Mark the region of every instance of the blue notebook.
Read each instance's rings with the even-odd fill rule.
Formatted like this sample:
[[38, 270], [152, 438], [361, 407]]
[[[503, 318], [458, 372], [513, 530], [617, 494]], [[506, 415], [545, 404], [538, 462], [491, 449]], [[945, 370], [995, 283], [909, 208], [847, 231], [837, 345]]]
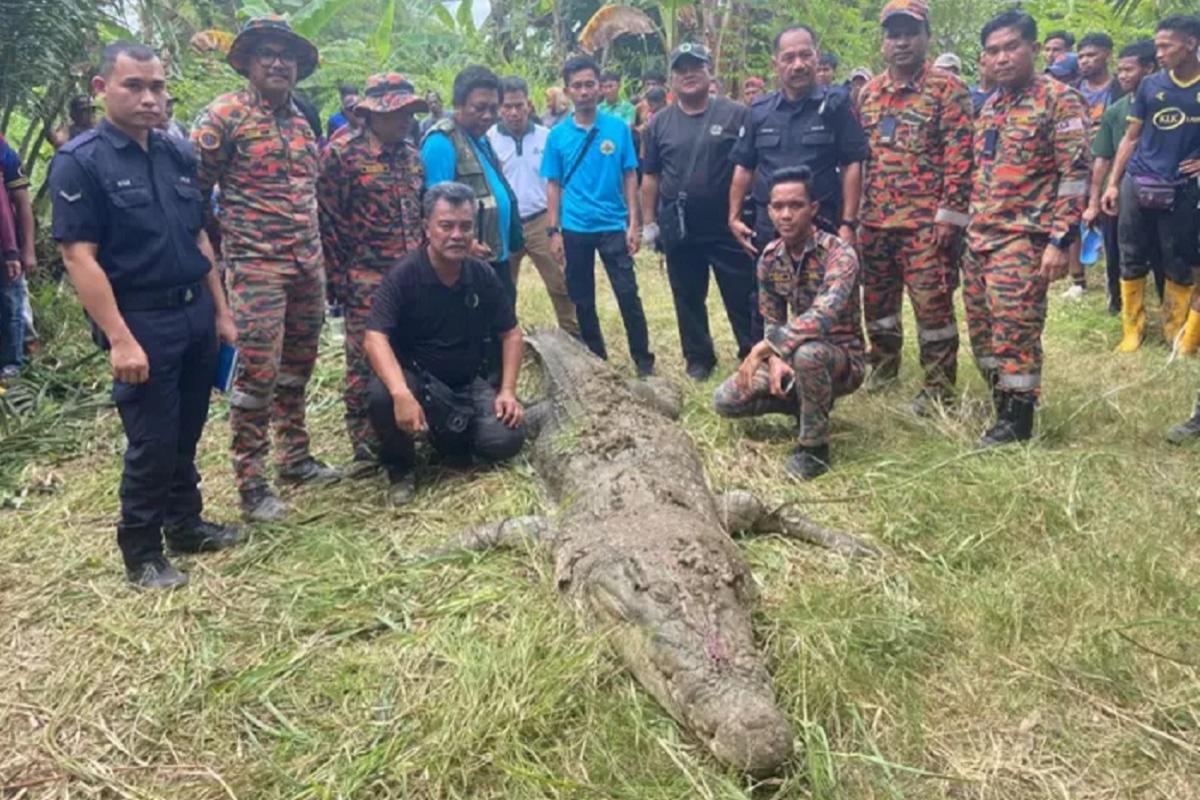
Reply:
[[227, 393], [232, 386], [237, 369], [239, 354], [238, 348], [222, 342], [219, 349], [217, 370], [214, 378], [213, 385], [220, 392]]

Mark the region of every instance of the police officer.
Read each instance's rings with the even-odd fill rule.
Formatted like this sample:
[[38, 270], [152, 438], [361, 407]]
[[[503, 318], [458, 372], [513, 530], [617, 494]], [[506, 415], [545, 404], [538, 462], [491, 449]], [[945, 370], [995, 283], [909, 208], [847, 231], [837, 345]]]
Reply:
[[252, 18], [231, 45], [226, 61], [250, 82], [245, 89], [217, 97], [201, 114], [191, 134], [200, 156], [199, 182], [205, 198], [219, 184], [222, 249], [230, 274], [230, 296], [241, 343], [239, 367], [230, 398], [233, 464], [244, 517], [252, 521], [278, 521], [287, 509], [267, 483], [265, 459], [270, 446], [269, 427], [274, 422], [279, 480], [291, 484], [321, 484], [337, 480], [340, 473], [312, 457], [305, 422], [305, 390], [314, 368], [326, 301], [316, 190], [319, 170], [318, 139], [292, 88], [313, 72], [319, 59], [316, 47], [295, 33], [280, 16]]
[[[819, 52], [816, 35], [806, 25], [792, 25], [775, 37], [773, 62], [780, 89], [757, 99], [730, 157], [735, 165], [730, 191], [728, 223], [733, 235], [752, 255], [775, 238], [767, 208], [769, 180], [773, 172], [781, 167], [808, 166], [813, 175], [813, 190], [820, 209], [816, 225], [854, 245], [861, 187], [861, 163], [869, 153], [864, 133], [851, 108], [848, 93], [840, 87], [820, 86], [816, 80]], [[757, 213], [753, 230], [740, 219], [744, 200], [751, 189]]]
[[129, 580], [135, 587], [167, 589], [185, 585], [187, 578], [163, 556], [163, 533], [172, 551], [195, 552], [225, 548], [240, 540], [237, 529], [203, 521], [194, 453], [206, 419], [217, 360], [218, 339], [232, 344], [237, 337], [201, 223], [202, 196], [197, 186], [195, 159], [189, 146], [155, 130], [165, 105], [165, 78], [161, 61], [144, 45], [122, 42], [107, 46], [93, 88], [105, 101], [106, 117], [98, 127], [68, 142], [53, 160], [50, 177], [54, 238], [60, 243], [64, 261], [84, 306], [109, 350], [114, 380], [113, 394], [128, 440], [121, 486], [121, 518], [117, 533]]

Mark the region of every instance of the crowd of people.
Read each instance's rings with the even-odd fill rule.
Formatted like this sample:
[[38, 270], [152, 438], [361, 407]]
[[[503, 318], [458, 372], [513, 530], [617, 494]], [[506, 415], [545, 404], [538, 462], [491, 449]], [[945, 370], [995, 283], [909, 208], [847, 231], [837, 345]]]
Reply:
[[[1040, 45], [1035, 20], [1022, 10], [1005, 11], [982, 27], [979, 87], [967, 87], [954, 53], [930, 60], [931, 19], [925, 0], [890, 0], [880, 15], [883, 73], [857, 68], [839, 85], [836, 62], [805, 24], [789, 25], [773, 39], [774, 91], [756, 77], [742, 82], [742, 103], [725, 97], [705, 46], [684, 42], [669, 55], [668, 74], [647, 73], [635, 103], [623, 97], [621, 78], [586, 55], [569, 58], [539, 120], [527, 81], [472, 65], [455, 76], [447, 112], [436, 90], [419, 94], [404, 74], [384, 73], [343, 88], [327, 130], [293, 90], [319, 67], [317, 48], [276, 16], [249, 20], [226, 57], [247, 85], [210, 102], [184, 137], [170, 126], [164, 68], [152, 49], [125, 41], [107, 47], [91, 88], [104, 101], [105, 119], [65, 140], [52, 165], [53, 235], [98, 339], [110, 352], [114, 399], [127, 435], [118, 541], [132, 585], [167, 589], [187, 581], [163, 553], [225, 549], [243, 540], [241, 529], [204, 520], [195, 458], [223, 343], [237, 346], [238, 360], [229, 396], [232, 461], [244, 519], [255, 523], [287, 519], [266, 463], [273, 443], [279, 484], [320, 484], [386, 469], [391, 503], [406, 503], [414, 494], [418, 440], [451, 465], [508, 460], [523, 446], [525, 410], [515, 394], [524, 341], [515, 308], [520, 264], [528, 256], [545, 285], [558, 325], [603, 360], [608, 352], [596, 295], [596, 255], [607, 273], [638, 377], [654, 375], [656, 363], [634, 268], [640, 248], [663, 252], [688, 376], [706, 381], [719, 365], [705, 305], [712, 271], [741, 362], [715, 392], [714, 409], [727, 418], [780, 412], [798, 419], [798, 441], [785, 469], [808, 480], [830, 469], [829, 416], [837, 396], [897, 385], [902, 349], [902, 296], [912, 302], [923, 381], [910, 406], [913, 414], [934, 414], [956, 401], [958, 334], [954, 295], [961, 283], [972, 354], [992, 393], [995, 416], [980, 445], [1003, 445], [1031, 438], [1042, 373], [1041, 339], [1049, 285], [1075, 269], [1082, 232], [1100, 225], [1108, 245], [1112, 302], [1123, 318], [1122, 351], [1137, 349], [1145, 332], [1144, 286], [1148, 272], [1163, 273], [1163, 335], [1185, 354], [1200, 347], [1200, 304], [1191, 301], [1200, 227], [1200, 18], [1165, 18], [1153, 39], [1123, 48], [1110, 76], [1111, 38], [1052, 33]], [[304, 405], [328, 302], [345, 315], [345, 421], [354, 456], [348, 467], [334, 468], [311, 455]], [[1199, 410], [1171, 438], [1200, 438]]]

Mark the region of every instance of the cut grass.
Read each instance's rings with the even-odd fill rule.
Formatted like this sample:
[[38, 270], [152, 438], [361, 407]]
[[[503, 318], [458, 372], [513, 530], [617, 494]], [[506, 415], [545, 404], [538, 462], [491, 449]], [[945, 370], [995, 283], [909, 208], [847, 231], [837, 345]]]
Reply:
[[[733, 365], [730, 335], [713, 297], [712, 323], [724, 364], [716, 377], [699, 387], [684, 379], [666, 278], [648, 257], [639, 272], [661, 370], [688, 387], [683, 423], [696, 441], [714, 488], [745, 487], [777, 500], [794, 500], [819, 521], [875, 539], [890, 553], [878, 562], [853, 562], [776, 537], [742, 544], [762, 592], [753, 617], [781, 702], [795, 723], [800, 752], [790, 773], [757, 786], [719, 767], [638, 688], [595, 632], [586, 631], [556, 595], [549, 565], [532, 551], [419, 559], [412, 555], [472, 524], [509, 515], [553, 512], [528, 462], [473, 474], [429, 473], [413, 506], [385, 509], [382, 477], [291, 494], [292, 523], [258, 528], [247, 545], [229, 553], [181, 560], [193, 578], [187, 590], [167, 596], [134, 594], [123, 585], [113, 538], [122, 438], [110, 411], [88, 431], [72, 430], [64, 464], [37, 448], [23, 471], [22, 507], [0, 517], [0, 797], [324, 798], [817, 798], [1001, 798], [1200, 798], [1200, 558], [1196, 452], [1164, 444], [1162, 430], [1188, 413], [1200, 373], [1192, 361], [1170, 364], [1160, 341], [1129, 357], [1110, 353], [1118, 332], [1096, 292], [1078, 306], [1052, 302], [1040, 440], [999, 453], [972, 452], [988, 412], [965, 342], [960, 356], [964, 402], [945, 418], [917, 421], [897, 410], [919, 381], [910, 344], [900, 392], [845, 398], [834, 412], [834, 472], [810, 486], [785, 480], [780, 470], [792, 433], [782, 421], [721, 421], [709, 410], [710, 393]], [[310, 420], [318, 455], [340, 462], [349, 457], [338, 398], [340, 349], [326, 341], [311, 397]], [[224, 404], [216, 403], [200, 456], [210, 514], [223, 520], [235, 517]], [[546, 324], [554, 318], [533, 270], [524, 270], [522, 318]], [[615, 306], [602, 280], [603, 319], [617, 366], [632, 375]]]

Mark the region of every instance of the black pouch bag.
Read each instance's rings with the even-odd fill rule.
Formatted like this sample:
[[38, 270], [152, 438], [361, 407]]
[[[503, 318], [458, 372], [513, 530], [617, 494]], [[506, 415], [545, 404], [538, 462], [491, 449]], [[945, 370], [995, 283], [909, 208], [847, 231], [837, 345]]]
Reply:
[[428, 372], [419, 368], [415, 368], [410, 371], [417, 385], [417, 398], [421, 405], [431, 432], [439, 436], [458, 436], [466, 432], [474, 412], [474, 407], [469, 386], [456, 390]]
[[[660, 202], [657, 214], [657, 221], [659, 228], [659, 243], [665, 253], [683, 244], [688, 234], [686, 222], [687, 191], [681, 189], [676, 198]], [[711, 100], [701, 119], [700, 134], [692, 146], [686, 169], [683, 174], [683, 182], [689, 181], [695, 169], [704, 136], [708, 133], [708, 123], [713, 107]]]
[[1144, 210], [1157, 211], [1170, 211], [1174, 209], [1178, 189], [1181, 183], [1173, 181], [1167, 181], [1148, 176], [1134, 176], [1135, 196], [1139, 207]]

